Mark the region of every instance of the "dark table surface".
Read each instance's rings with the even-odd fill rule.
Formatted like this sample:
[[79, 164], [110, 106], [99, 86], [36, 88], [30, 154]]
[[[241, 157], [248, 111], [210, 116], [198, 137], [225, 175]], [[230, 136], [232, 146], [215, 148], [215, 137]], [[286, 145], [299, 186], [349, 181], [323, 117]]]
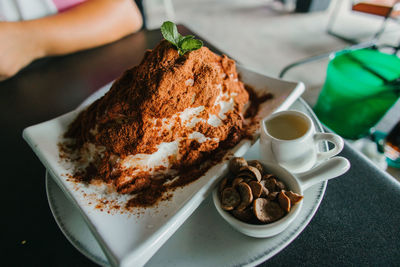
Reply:
[[[44, 182], [45, 168], [22, 138], [22, 130], [27, 127], [53, 118], [72, 110], [93, 92], [116, 78], [126, 69], [139, 63], [143, 55], [144, 50], [155, 46], [161, 38], [159, 31], [142, 31], [110, 45], [66, 56], [42, 59], [33, 63], [11, 79], [0, 83], [0, 121], [2, 125], [1, 161], [3, 170], [1, 199], [4, 205], [0, 223], [2, 231], [1, 253], [5, 266], [91, 266], [95, 265], [75, 249], [63, 235], [54, 220], [48, 205]], [[278, 254], [265, 262], [262, 266], [288, 265], [315, 266], [323, 265], [338, 266], [347, 265], [400, 266], [400, 186], [398, 182], [372, 165], [366, 159], [346, 145], [341, 155], [350, 160], [352, 166], [349, 172], [339, 179], [330, 181], [321, 205], [312, 221], [293, 243]], [[180, 25], [180, 33], [189, 34], [189, 30]]]

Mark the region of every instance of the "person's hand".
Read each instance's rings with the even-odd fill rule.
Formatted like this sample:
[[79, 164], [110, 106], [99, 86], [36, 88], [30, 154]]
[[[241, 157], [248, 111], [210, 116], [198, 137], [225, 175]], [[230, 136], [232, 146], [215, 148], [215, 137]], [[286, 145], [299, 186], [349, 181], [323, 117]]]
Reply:
[[35, 59], [46, 56], [62, 55], [86, 49], [89, 49], [115, 41], [131, 33], [138, 31], [142, 25], [142, 16], [134, 1], [128, 0], [98, 0], [96, 1], [86, 1], [64, 12], [59, 13], [56, 15], [30, 20], [15, 22], [0, 22], [0, 80], [6, 79], [12, 76]]
[[0, 81], [11, 77], [28, 64], [35, 59], [41, 56], [39, 48], [34, 35], [25, 26], [23, 22], [0, 22]]

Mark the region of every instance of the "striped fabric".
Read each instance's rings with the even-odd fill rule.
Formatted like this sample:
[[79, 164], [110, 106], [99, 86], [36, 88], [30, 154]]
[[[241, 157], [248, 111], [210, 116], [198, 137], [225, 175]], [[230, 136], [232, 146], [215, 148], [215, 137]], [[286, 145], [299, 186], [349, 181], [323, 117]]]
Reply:
[[81, 3], [87, 1], [85, 0], [52, 0], [58, 11], [61, 12], [66, 10]]
[[27, 20], [34, 19], [62, 12], [87, 0], [0, 0], [0, 21], [14, 21]]

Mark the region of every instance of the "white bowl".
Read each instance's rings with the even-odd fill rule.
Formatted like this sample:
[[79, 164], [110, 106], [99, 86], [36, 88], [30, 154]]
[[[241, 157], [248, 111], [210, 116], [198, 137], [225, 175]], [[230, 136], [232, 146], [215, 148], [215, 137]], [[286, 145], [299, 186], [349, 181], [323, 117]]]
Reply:
[[[348, 160], [342, 157], [334, 157], [306, 172], [294, 175], [282, 167], [276, 164], [264, 162], [263, 165], [267, 171], [277, 176], [280, 180], [284, 182], [289, 189], [297, 194], [304, 195], [304, 191], [313, 184], [339, 176], [346, 172], [350, 168], [350, 164]], [[286, 229], [299, 213], [302, 207], [303, 200], [292, 207], [289, 213], [280, 219], [272, 223], [257, 225], [243, 222], [236, 218], [228, 212], [222, 209], [219, 194], [218, 185], [213, 192], [213, 202], [219, 214], [236, 230], [246, 235], [253, 237], [262, 238], [271, 237], [280, 233]]]

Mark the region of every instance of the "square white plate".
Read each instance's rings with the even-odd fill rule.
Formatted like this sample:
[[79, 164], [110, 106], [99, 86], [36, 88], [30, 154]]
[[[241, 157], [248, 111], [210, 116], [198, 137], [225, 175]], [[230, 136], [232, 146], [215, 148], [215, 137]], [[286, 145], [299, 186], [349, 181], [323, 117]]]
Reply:
[[[141, 210], [139, 215], [124, 213], [108, 213], [95, 208], [95, 203], [90, 203], [84, 194], [100, 194], [104, 197], [108, 197], [99, 186], [78, 184], [68, 181], [66, 174], [71, 173], [66, 165], [60, 160], [58, 145], [68, 126], [81, 110], [101, 96], [108, 90], [110, 86], [106, 86], [87, 99], [80, 107], [73, 111], [49, 121], [26, 128], [22, 135], [54, 178], [56, 182], [72, 202], [78, 208], [111, 264], [115, 266], [143, 266], [193, 212], [207, 196], [218, 181], [219, 177], [223, 176], [227, 170], [227, 162], [221, 162], [210, 169], [205, 175], [194, 182], [182, 188], [176, 190], [170, 200], [161, 202], [158, 206]], [[304, 92], [304, 85], [300, 83], [289, 82], [268, 77], [238, 66], [238, 71], [244, 83], [253, 87], [256, 92], [271, 92], [275, 97], [268, 101], [268, 107], [263, 115], [286, 109]], [[250, 148], [252, 141], [248, 140], [243, 140], [230, 151], [237, 156], [241, 156]], [[257, 139], [257, 132], [253, 141]]]

